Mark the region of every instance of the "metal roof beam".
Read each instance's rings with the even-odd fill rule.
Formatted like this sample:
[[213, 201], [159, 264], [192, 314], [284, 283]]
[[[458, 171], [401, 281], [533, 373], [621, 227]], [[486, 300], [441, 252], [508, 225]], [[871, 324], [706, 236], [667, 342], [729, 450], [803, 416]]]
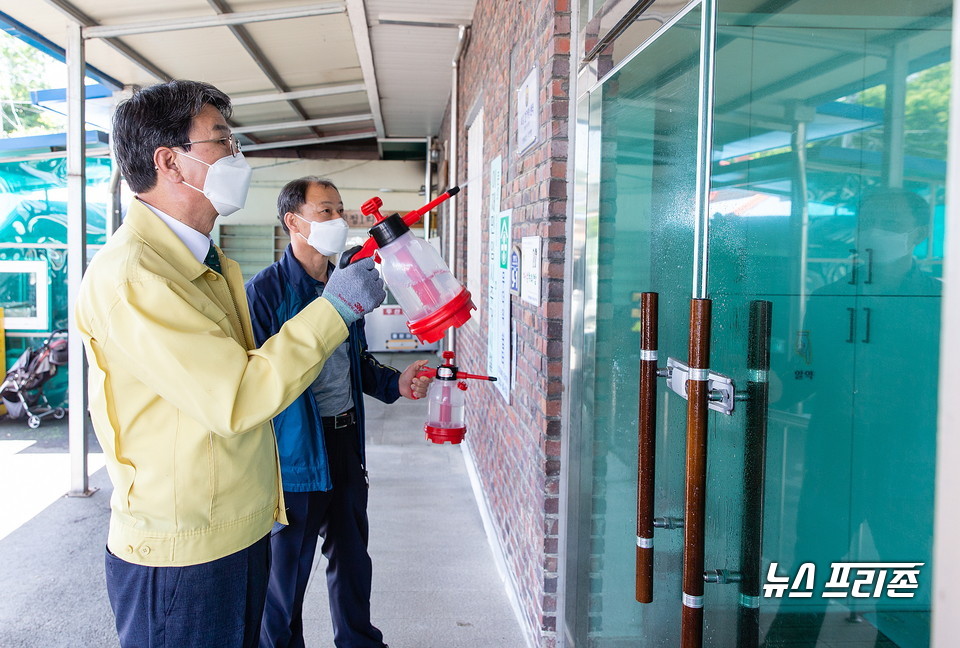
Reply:
[[458, 29], [461, 25], [469, 25], [471, 21], [470, 18], [458, 21], [439, 21], [434, 17], [427, 15], [417, 16], [406, 14], [389, 14], [381, 13], [378, 17], [378, 23], [384, 25], [389, 25], [413, 27], [444, 28]]
[[359, 133], [347, 134], [316, 138], [311, 138], [264, 143], [243, 147], [244, 152], [260, 150], [307, 146], [319, 144], [372, 138], [376, 137], [376, 131], [368, 131]]
[[380, 98], [377, 84], [364, 0], [346, 0], [348, 15], [353, 33], [356, 48], [376, 130], [376, 137], [381, 138], [386, 136], [380, 103]]
[[[0, 157], [0, 163], [7, 163], [55, 159], [67, 157], [67, 150], [44, 152], [11, 157]], [[109, 157], [111, 150], [107, 147], [94, 149], [85, 148], [85, 158]]]
[[366, 91], [366, 86], [362, 83], [354, 83], [341, 85], [320, 87], [296, 91], [232, 97], [231, 102], [234, 107], [239, 106], [273, 102], [279, 102], [293, 100]]
[[240, 12], [210, 16], [151, 21], [134, 23], [85, 27], [83, 31], [84, 38], [109, 38], [129, 35], [246, 24], [256, 22], [291, 19], [340, 13], [345, 11], [344, 3], [325, 3], [293, 8]]
[[[228, 28], [274, 87], [277, 91], [284, 92], [291, 90], [283, 81], [280, 75], [267, 58], [263, 51], [256, 43], [244, 25], [230, 25]], [[207, 0], [209, 5], [215, 10], [218, 15], [236, 15], [224, 0]], [[288, 105], [301, 120], [307, 120], [310, 116], [296, 100], [287, 100]], [[314, 134], [319, 136], [323, 134], [315, 129]]]
[[368, 121], [372, 119], [372, 114], [368, 113], [362, 113], [360, 114], [321, 118], [290, 122], [291, 121], [244, 126], [231, 129], [234, 134], [243, 134], [253, 132], [261, 132], [302, 128]]
[[424, 143], [430, 140], [430, 136], [425, 137], [390, 137], [378, 138], [379, 143]]

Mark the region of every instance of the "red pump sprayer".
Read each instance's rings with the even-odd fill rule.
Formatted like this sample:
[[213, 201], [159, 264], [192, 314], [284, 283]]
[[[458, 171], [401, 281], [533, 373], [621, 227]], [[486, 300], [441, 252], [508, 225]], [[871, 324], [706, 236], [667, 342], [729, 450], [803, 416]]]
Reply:
[[435, 368], [424, 368], [417, 373], [418, 377], [437, 377], [430, 385], [427, 392], [428, 406], [428, 417], [424, 427], [426, 438], [436, 444], [448, 442], [459, 445], [466, 433], [464, 410], [465, 392], [467, 388], [466, 379], [497, 381], [496, 377], [461, 372], [453, 362], [455, 355], [451, 350], [442, 353], [445, 363]]
[[375, 216], [377, 221], [369, 231], [371, 237], [362, 245], [343, 252], [339, 264], [342, 268], [355, 261], [377, 254], [383, 278], [405, 313], [409, 330], [423, 343], [431, 343], [440, 340], [448, 328], [460, 326], [471, 318], [470, 311], [475, 309], [470, 293], [453, 276], [435, 249], [410, 231], [410, 226], [418, 222], [424, 214], [459, 192], [460, 187], [452, 187], [429, 203], [401, 217], [397, 213], [385, 218], [379, 210], [383, 203], [379, 197], [372, 198], [361, 206], [361, 213]]

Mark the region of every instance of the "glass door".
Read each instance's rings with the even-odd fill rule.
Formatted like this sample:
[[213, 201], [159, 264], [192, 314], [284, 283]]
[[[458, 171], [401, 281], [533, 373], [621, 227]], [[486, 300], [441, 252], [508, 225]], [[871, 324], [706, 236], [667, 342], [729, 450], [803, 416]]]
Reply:
[[[578, 398], [572, 431], [579, 444], [571, 489], [578, 511], [571, 525], [567, 646], [680, 646], [687, 401], [659, 379], [656, 400], [655, 516], [653, 602], [635, 600], [640, 293], [659, 293], [659, 365], [687, 360], [690, 303], [698, 259], [708, 259], [707, 292], [713, 303], [711, 371], [731, 377], [737, 392], [732, 413], [709, 412], [705, 560], [703, 646], [927, 646], [929, 634], [936, 403], [951, 1], [825, 0], [717, 0], [715, 86], [708, 214], [700, 215], [696, 199], [701, 7], [689, 9], [581, 99], [578, 118], [578, 225], [575, 229], [575, 313], [581, 313], [571, 357]], [[769, 336], [751, 338], [751, 312], [769, 312]], [[756, 343], [768, 344], [770, 371], [758, 370], [748, 356]], [[770, 399], [757, 415], [757, 385]], [[697, 218], [709, 233], [698, 250]], [[746, 582], [759, 574], [755, 594]]]
[[[680, 352], [686, 348], [688, 303], [693, 257], [700, 12], [695, 9], [679, 20], [684, 29], [671, 29], [645, 49], [642, 56], [622, 68], [581, 103], [581, 160], [590, 159], [581, 175], [581, 195], [586, 195], [581, 270], [585, 282], [582, 366], [579, 495], [582, 506], [578, 529], [576, 615], [579, 620], [577, 646], [675, 646], [673, 630], [679, 623], [681, 531], [676, 529], [657, 538], [655, 603], [641, 607], [634, 598], [634, 564], [637, 474], [637, 410], [640, 291], [659, 291], [661, 320], [672, 323], [661, 330], [661, 345]], [[669, 422], [659, 433], [657, 504], [667, 517], [682, 518], [683, 434], [684, 403], [680, 398], [662, 398], [660, 420]]]

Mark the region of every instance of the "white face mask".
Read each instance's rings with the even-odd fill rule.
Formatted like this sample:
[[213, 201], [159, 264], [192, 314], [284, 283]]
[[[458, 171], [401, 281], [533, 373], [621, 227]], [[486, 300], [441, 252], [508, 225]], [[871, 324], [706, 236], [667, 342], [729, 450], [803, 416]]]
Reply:
[[183, 183], [189, 187], [204, 194], [221, 216], [227, 216], [235, 212], [244, 206], [252, 174], [252, 169], [246, 161], [242, 153], [237, 153], [234, 157], [229, 155], [221, 158], [211, 165], [185, 153], [178, 153], [209, 167], [202, 190], [185, 182]]
[[880, 229], [871, 228], [863, 231], [861, 235], [862, 248], [872, 250], [873, 258], [877, 263], [890, 263], [908, 256], [912, 253], [913, 249], [909, 244], [914, 231], [902, 232], [896, 232]]
[[349, 227], [343, 218], [335, 218], [324, 222], [308, 221], [298, 214], [294, 214], [299, 218], [310, 225], [310, 231], [309, 238], [297, 233], [303, 238], [315, 249], [320, 253], [326, 256], [331, 256], [344, 251]]

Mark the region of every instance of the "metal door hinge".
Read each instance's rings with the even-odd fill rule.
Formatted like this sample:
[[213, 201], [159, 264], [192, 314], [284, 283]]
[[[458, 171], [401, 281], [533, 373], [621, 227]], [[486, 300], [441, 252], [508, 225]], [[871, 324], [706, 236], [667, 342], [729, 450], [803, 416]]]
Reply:
[[[710, 393], [709, 408], [727, 415], [733, 414], [736, 398], [733, 379], [709, 370], [708, 375], [708, 389]], [[688, 365], [674, 358], [668, 358], [665, 374], [669, 388], [683, 398], [687, 400], [687, 382], [690, 370]]]

